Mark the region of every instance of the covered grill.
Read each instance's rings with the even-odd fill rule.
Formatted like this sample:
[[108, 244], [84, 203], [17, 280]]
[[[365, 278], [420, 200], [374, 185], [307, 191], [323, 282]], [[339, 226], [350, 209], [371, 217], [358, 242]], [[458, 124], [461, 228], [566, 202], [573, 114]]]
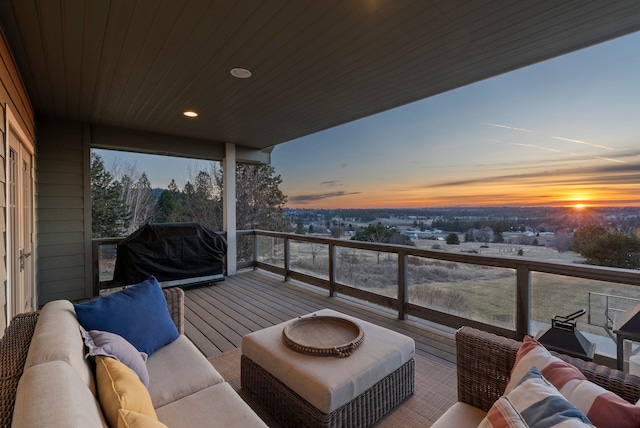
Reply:
[[118, 244], [114, 276], [114, 280], [123, 285], [135, 284], [144, 280], [153, 274], [163, 287], [218, 281], [224, 279], [224, 260], [227, 248], [225, 239], [197, 223], [159, 223], [157, 224], [146, 224], [131, 234]]

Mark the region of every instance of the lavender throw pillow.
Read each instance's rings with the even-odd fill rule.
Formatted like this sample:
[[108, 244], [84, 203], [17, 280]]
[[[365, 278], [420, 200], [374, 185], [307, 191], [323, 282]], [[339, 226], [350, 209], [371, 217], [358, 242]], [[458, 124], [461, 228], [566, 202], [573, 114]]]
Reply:
[[81, 332], [88, 350], [86, 357], [94, 357], [99, 355], [112, 357], [121, 362], [133, 370], [138, 376], [147, 389], [149, 385], [149, 374], [146, 366], [147, 354], [142, 352], [138, 352], [136, 348], [122, 337], [116, 334], [104, 331], [94, 330], [87, 331], [80, 326]]

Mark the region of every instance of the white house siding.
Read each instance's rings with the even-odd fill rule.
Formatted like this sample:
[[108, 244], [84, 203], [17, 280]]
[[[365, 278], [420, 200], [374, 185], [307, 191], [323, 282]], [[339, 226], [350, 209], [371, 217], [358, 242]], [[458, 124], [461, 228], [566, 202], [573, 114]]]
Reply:
[[13, 57], [5, 38], [4, 33], [0, 30], [0, 135], [1, 139], [0, 160], [0, 234], [2, 242], [0, 246], [0, 302], [2, 314], [0, 318], [0, 332], [6, 327], [7, 309], [6, 303], [7, 289], [7, 266], [6, 253], [7, 249], [6, 222], [6, 161], [5, 157], [6, 149], [6, 107], [10, 108], [24, 132], [35, 141], [34, 113]]

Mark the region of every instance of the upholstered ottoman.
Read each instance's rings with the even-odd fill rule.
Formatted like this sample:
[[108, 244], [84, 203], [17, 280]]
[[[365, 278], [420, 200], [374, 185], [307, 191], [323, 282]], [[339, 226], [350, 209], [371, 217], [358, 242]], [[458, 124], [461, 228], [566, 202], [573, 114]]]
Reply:
[[324, 309], [307, 316], [323, 315], [347, 318], [359, 324], [365, 334], [363, 343], [347, 358], [308, 355], [294, 351], [283, 342], [282, 335], [283, 329], [289, 322], [282, 323], [244, 336], [242, 342], [241, 377], [241, 387], [250, 394], [283, 425], [289, 427], [363, 427], [372, 425], [414, 393], [414, 363], [415, 345], [412, 338], [332, 310]]

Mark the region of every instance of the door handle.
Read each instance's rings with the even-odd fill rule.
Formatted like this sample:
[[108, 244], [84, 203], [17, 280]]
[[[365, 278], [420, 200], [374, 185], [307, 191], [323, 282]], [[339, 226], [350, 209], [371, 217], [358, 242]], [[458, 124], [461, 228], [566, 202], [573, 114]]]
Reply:
[[30, 257], [32, 253], [30, 252], [26, 253], [25, 254], [24, 249], [20, 249], [20, 257], [19, 255], [20, 263], [20, 269], [21, 273], [24, 269], [25, 267], [25, 260], [29, 257]]

